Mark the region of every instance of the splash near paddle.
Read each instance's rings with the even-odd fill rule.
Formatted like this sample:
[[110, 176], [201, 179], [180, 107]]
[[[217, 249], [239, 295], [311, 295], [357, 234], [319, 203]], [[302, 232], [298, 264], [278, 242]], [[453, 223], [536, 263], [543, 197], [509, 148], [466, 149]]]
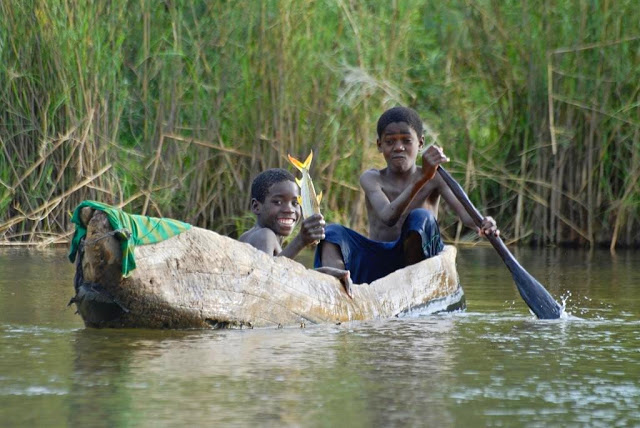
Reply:
[[322, 198], [322, 192], [316, 195], [315, 189], [309, 173], [310, 167], [313, 157], [313, 152], [312, 150], [304, 162], [304, 163], [288, 154], [289, 161], [303, 174], [301, 179], [296, 178], [296, 182], [301, 190], [301, 196], [297, 197], [302, 208], [302, 212], [304, 219], [315, 214], [321, 214], [319, 205]]

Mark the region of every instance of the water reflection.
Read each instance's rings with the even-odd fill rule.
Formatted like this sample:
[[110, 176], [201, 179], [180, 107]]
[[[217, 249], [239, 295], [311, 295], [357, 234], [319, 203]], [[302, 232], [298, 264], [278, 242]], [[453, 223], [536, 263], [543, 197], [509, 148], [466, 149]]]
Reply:
[[[441, 405], [443, 397], [438, 394], [423, 396], [416, 402], [415, 388], [426, 390], [446, 380], [441, 377], [455, 368], [455, 353], [448, 349], [455, 324], [446, 319], [421, 322], [419, 330], [402, 320], [337, 326], [320, 326], [304, 329], [261, 330], [206, 332], [176, 332], [79, 330], [74, 333], [74, 361], [72, 378], [70, 424], [81, 425], [103, 421], [107, 427], [144, 419], [149, 414], [167, 423], [229, 423], [256, 422], [280, 425], [304, 425], [319, 418], [330, 424], [370, 425], [374, 423], [396, 424], [402, 414], [393, 411], [420, 404], [423, 417], [434, 422], [452, 419], [449, 411]], [[394, 394], [385, 393], [383, 384], [394, 378]], [[168, 397], [182, 397], [180, 409], [167, 402]]]
[[568, 294], [568, 309], [582, 319], [540, 321], [533, 318], [520, 298], [508, 272], [492, 249], [460, 249], [458, 267], [467, 298], [468, 311], [442, 315], [301, 328], [230, 331], [85, 330], [78, 316], [65, 306], [72, 291], [73, 266], [64, 259], [65, 252], [41, 257], [25, 253], [0, 253], [0, 421], [9, 426], [129, 426], [171, 425], [347, 426], [636, 426], [640, 424], [637, 352], [640, 347], [640, 291], [638, 283], [640, 254], [619, 252], [614, 258], [605, 253], [554, 251], [520, 251], [518, 260], [557, 297]]

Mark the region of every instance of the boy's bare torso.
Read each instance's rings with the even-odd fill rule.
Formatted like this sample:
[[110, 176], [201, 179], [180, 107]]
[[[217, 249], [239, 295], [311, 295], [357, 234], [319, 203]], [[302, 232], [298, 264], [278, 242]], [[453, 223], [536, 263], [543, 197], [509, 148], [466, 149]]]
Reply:
[[[407, 216], [413, 209], [420, 208], [424, 208], [430, 210], [437, 218], [438, 207], [440, 196], [440, 187], [443, 183], [438, 175], [425, 183], [412, 200], [409, 205], [400, 218], [393, 226], [388, 226], [377, 216], [376, 212], [371, 206], [368, 198], [366, 198], [367, 209], [369, 224], [369, 238], [378, 241], [395, 241], [400, 237], [402, 226]], [[394, 201], [402, 192], [405, 188], [421, 178], [423, 174], [421, 167], [417, 167], [414, 171], [405, 177], [399, 177], [389, 173], [387, 168], [380, 170], [370, 170], [365, 173], [376, 180], [379, 184], [381, 190], [386, 196], [390, 202]]]

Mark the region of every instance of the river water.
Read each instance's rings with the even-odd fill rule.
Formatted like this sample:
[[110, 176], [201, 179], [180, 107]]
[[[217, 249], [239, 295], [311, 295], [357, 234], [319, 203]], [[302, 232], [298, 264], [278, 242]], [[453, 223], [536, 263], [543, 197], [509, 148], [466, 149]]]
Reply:
[[328, 426], [549, 427], [640, 427], [640, 252], [590, 252], [559, 249], [519, 250], [514, 253], [523, 266], [559, 300], [565, 300], [570, 318], [548, 322], [534, 319], [519, 296], [509, 274], [491, 247], [460, 249], [457, 266], [467, 299], [467, 311], [422, 317], [281, 329], [212, 331], [86, 330], [73, 307], [65, 307], [72, 294], [73, 265], [66, 260], [66, 249], [0, 249], [0, 426], [92, 426], [103, 427], [224, 426]]

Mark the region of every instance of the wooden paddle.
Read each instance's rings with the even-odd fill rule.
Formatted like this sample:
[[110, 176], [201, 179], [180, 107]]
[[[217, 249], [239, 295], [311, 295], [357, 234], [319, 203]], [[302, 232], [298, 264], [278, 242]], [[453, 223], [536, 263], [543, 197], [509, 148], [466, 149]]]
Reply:
[[[544, 287], [522, 267], [508, 249], [500, 237], [493, 235], [486, 235], [488, 239], [505, 263], [510, 271], [520, 294], [524, 301], [539, 319], [555, 319], [559, 318], [562, 312], [562, 307], [554, 299]], [[482, 227], [482, 223], [483, 217], [471, 202], [459, 183], [440, 165], [437, 171], [453, 192], [478, 227]]]

